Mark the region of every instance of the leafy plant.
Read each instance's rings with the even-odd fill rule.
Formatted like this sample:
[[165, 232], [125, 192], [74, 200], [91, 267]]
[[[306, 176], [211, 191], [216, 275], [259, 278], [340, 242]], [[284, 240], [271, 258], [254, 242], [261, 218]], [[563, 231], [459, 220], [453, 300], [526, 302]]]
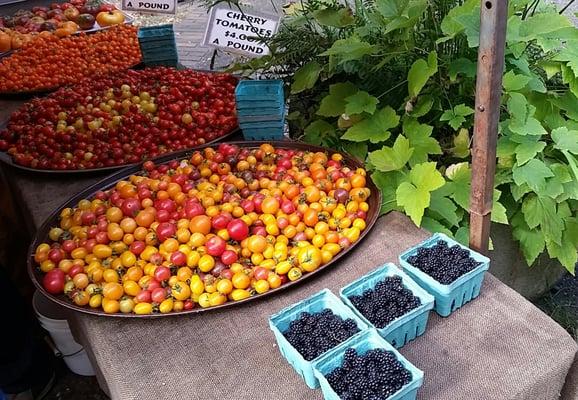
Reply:
[[[398, 210], [406, 213], [416, 225], [452, 235], [462, 242], [468, 242], [469, 201], [471, 184], [470, 152], [479, 26], [479, 1], [374, 0], [370, 3], [357, 0], [353, 9], [334, 0], [314, 0], [300, 5], [285, 20], [278, 34], [270, 40], [271, 56], [242, 65], [236, 65], [233, 69], [282, 75], [291, 87], [289, 120], [293, 131], [305, 141], [344, 150], [365, 161], [373, 179], [383, 194], [382, 212]], [[512, 231], [529, 266], [544, 250], [573, 273], [577, 261], [578, 225], [578, 29], [552, 6], [541, 4], [539, 0], [516, 0], [510, 2], [499, 130], [498, 154], [492, 222], [512, 225]]]

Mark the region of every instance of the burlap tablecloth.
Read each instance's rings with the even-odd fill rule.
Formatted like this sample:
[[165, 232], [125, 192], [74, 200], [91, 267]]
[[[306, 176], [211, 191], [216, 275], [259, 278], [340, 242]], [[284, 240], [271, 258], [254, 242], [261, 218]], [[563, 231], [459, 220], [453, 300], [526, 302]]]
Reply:
[[[344, 260], [312, 280], [272, 297], [227, 310], [152, 320], [132, 320], [77, 316], [76, 327], [77, 335], [92, 355], [106, 382], [112, 398], [125, 400], [196, 399], [309, 400], [322, 398], [321, 390], [310, 390], [279, 353], [267, 320], [271, 314], [324, 288], [328, 288], [337, 293], [340, 287], [386, 262], [396, 262], [399, 253], [428, 236], [424, 231], [418, 230], [404, 215], [393, 213], [379, 219], [370, 235]], [[417, 398], [425, 400], [526, 400], [550, 400], [559, 398], [577, 350], [576, 342], [557, 324], [515, 292], [488, 273], [480, 297], [445, 319], [432, 314], [426, 334], [400, 350], [410, 361], [425, 372], [425, 382]], [[575, 398], [571, 382], [567, 386], [567, 400]]]

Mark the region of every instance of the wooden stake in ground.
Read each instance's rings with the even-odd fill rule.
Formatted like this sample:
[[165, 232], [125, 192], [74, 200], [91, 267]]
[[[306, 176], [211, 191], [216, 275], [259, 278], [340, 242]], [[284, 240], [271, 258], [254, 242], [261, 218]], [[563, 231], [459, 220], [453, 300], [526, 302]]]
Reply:
[[493, 196], [498, 124], [500, 115], [500, 101], [501, 93], [508, 4], [508, 0], [481, 0], [481, 13], [480, 36], [477, 71], [473, 154], [472, 159], [472, 180], [470, 200], [470, 247], [483, 253], [487, 252], [489, 242], [491, 215]]

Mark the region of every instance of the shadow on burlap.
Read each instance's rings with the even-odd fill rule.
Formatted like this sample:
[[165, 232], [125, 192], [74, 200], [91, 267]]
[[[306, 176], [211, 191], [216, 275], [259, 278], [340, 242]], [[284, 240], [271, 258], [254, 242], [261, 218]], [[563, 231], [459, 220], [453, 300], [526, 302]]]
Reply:
[[[90, 351], [103, 374], [112, 398], [125, 400], [190, 399], [312, 400], [322, 398], [321, 390], [310, 390], [279, 353], [267, 320], [271, 314], [324, 288], [328, 288], [337, 294], [340, 287], [386, 262], [396, 262], [400, 252], [424, 239], [429, 234], [416, 228], [410, 220], [398, 213], [392, 213], [378, 220], [372, 232], [347, 258], [311, 280], [272, 297], [227, 310], [150, 320], [130, 320], [79, 316], [77, 323], [78, 339], [91, 344]], [[404, 347], [401, 352], [419, 368], [425, 371], [425, 382], [417, 398], [424, 400], [547, 400], [558, 399], [578, 346], [561, 327], [519, 295], [488, 274], [480, 297], [445, 319], [432, 315], [425, 335]]]

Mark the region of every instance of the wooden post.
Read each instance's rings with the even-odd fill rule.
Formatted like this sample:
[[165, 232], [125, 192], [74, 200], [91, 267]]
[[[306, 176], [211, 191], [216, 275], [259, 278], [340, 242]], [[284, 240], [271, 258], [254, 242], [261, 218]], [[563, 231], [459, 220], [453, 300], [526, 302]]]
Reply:
[[496, 160], [497, 133], [500, 114], [500, 101], [502, 89], [502, 77], [504, 66], [504, 53], [508, 6], [508, 0], [481, 0], [480, 42], [478, 56], [475, 109], [474, 140], [472, 158], [472, 180], [470, 200], [470, 247], [483, 253], [487, 253], [489, 242], [490, 228]]

